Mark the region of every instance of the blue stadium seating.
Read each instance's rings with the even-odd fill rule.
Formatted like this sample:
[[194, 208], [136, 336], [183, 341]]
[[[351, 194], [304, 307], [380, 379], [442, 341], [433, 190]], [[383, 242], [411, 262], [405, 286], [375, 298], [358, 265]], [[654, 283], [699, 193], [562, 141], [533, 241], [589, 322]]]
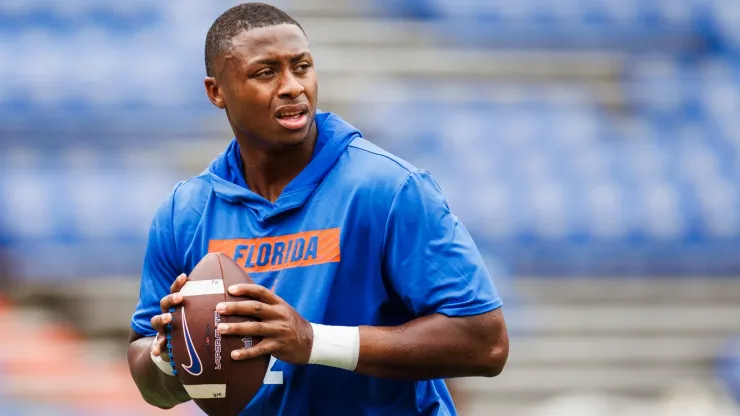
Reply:
[[[417, 103], [411, 102], [397, 108], [386, 104], [375, 111], [363, 111], [374, 116], [366, 121], [371, 139], [432, 172], [439, 179], [452, 207], [484, 245], [513, 263], [519, 272], [558, 274], [661, 272], [722, 273], [738, 266], [736, 248], [740, 238], [740, 203], [735, 156], [721, 139], [704, 138], [705, 129], [693, 122], [668, 126], [648, 116], [634, 118], [625, 132], [594, 106], [565, 108], [559, 104], [527, 103], [520, 106], [498, 106]], [[680, 251], [683, 257], [672, 258]]]
[[[710, 0], [659, 0], [648, 2], [637, 0], [603, 1], [587, 0], [571, 0], [554, 2], [546, 0], [504, 0], [500, 1], [472, 0], [449, 1], [439, 0], [375, 0], [376, 7], [386, 13], [404, 17], [436, 21], [438, 29], [445, 39], [482, 46], [531, 47], [588, 47], [611, 48], [631, 50], [678, 48], [689, 43], [698, 46], [709, 43], [717, 29], [711, 25], [713, 14], [720, 6], [713, 8]], [[728, 4], [725, 8], [735, 7]]]
[[[179, 125], [186, 131], [192, 128], [211, 107], [203, 93], [202, 80], [204, 73], [202, 54], [202, 40], [218, 4], [200, 5], [190, 0], [157, 2], [138, 0], [119, 2], [80, 0], [60, 2], [37, 0], [13, 0], [0, 2], [0, 73], [0, 126], [18, 129], [41, 124], [61, 127], [82, 125], [93, 129], [113, 125], [131, 125], [133, 121]], [[188, 33], [173, 28], [189, 27]], [[197, 42], [191, 41], [191, 37], [197, 37]]]
[[[427, 101], [362, 108], [363, 120], [353, 120], [371, 140], [431, 171], [439, 180], [453, 208], [487, 251], [501, 255], [516, 272], [551, 274], [667, 273], [671, 272], [720, 274], [740, 270], [740, 173], [736, 150], [740, 140], [735, 120], [740, 111], [740, 4], [733, 0], [590, 1], [507, 0], [499, 1], [375, 0], [384, 14], [428, 20], [446, 37], [465, 45], [552, 48], [615, 48], [630, 54], [621, 83], [630, 114], [614, 115], [599, 107], [593, 97], [568, 85], [505, 85], [506, 103], [456, 103]], [[146, 230], [155, 205], [183, 174], [174, 166], [151, 166], [140, 171], [118, 163], [118, 149], [139, 147], [151, 141], [150, 128], [191, 133], [216, 113], [202, 94], [202, 38], [219, 5], [194, 2], [147, 2], [17, 0], [0, 2], [0, 126], [3, 142], [29, 151], [0, 154], [1, 243], [24, 260], [18, 264], [24, 275], [41, 277], [67, 273], [72, 278], [84, 252], [94, 250], [101, 261], [100, 270], [137, 273]], [[49, 153], [78, 145], [89, 147], [98, 165], [79, 167]], [[54, 271], [33, 260], [41, 254], [54, 261]], [[475, 92], [476, 81], [462, 82], [456, 86]], [[172, 28], [191, 27], [187, 34]], [[119, 266], [105, 264], [112, 256]]]
[[29, 148], [5, 153], [0, 161], [0, 239], [13, 259], [13, 271], [29, 279], [79, 278], [100, 275], [129, 275], [140, 270], [149, 224], [157, 207], [178, 180], [186, 176], [164, 160], [151, 161], [139, 158], [127, 158], [120, 152], [95, 149], [85, 152], [73, 148], [56, 152], [40, 152]]
[[[570, 86], [515, 85], [502, 87], [510, 100], [506, 104], [411, 101], [400, 105], [364, 106], [362, 119], [354, 121], [372, 141], [430, 171], [438, 179], [453, 210], [473, 234], [506, 293], [511, 275], [624, 276], [736, 275], [740, 268], [740, 128], [740, 0], [374, 0], [377, 14], [432, 22], [440, 44], [481, 48], [592, 49], [617, 51], [629, 55], [621, 83], [630, 113], [616, 116], [599, 107], [593, 97]], [[140, 271], [149, 223], [156, 207], [173, 185], [187, 175], [163, 159], [152, 164], [119, 156], [151, 143], [156, 130], [166, 129], [172, 133], [197, 131], [215, 112], [202, 93], [202, 38], [223, 4], [203, 1], [1, 0], [0, 11], [0, 248], [12, 256], [16, 274], [27, 279], [76, 279], [104, 274], [135, 276]], [[737, 340], [732, 340], [716, 370], [740, 400]], [[49, 414], [50, 409], [0, 398], [0, 414]], [[472, 80], [461, 87], [475, 92], [478, 85]]]

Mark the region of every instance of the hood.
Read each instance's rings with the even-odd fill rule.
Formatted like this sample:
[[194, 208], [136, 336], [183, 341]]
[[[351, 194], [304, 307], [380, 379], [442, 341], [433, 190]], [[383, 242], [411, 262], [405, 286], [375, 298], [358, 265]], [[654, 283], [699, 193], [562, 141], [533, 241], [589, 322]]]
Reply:
[[257, 215], [260, 221], [292, 209], [301, 207], [333, 167], [350, 142], [361, 135], [359, 131], [336, 115], [328, 112], [317, 112], [315, 119], [317, 125], [318, 135], [312, 159], [299, 175], [288, 184], [274, 204], [249, 189], [244, 178], [241, 158], [238, 144], [234, 138], [225, 150], [209, 165], [208, 172], [216, 196], [232, 203], [239, 203], [248, 205]]

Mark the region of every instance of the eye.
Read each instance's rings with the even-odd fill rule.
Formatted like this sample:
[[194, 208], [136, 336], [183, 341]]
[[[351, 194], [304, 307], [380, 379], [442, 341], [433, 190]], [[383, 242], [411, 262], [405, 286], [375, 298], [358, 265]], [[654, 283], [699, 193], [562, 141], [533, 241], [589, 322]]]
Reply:
[[305, 73], [310, 67], [311, 69], [311, 64], [304, 62], [305, 63], [301, 63], [296, 66], [296, 72], [303, 73]]
[[271, 76], [275, 74], [275, 72], [271, 69], [265, 69], [258, 72], [253, 76], [256, 78], [266, 78]]

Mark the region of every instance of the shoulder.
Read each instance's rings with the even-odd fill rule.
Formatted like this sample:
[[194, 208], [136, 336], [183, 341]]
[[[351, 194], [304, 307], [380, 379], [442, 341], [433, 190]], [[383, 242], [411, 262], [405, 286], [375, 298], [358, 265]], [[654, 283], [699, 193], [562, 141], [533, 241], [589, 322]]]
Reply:
[[169, 243], [169, 249], [180, 259], [186, 247], [188, 247], [203, 216], [208, 199], [212, 192], [212, 186], [208, 174], [204, 173], [179, 182], [173, 188], [164, 199], [156, 213], [150, 229], [150, 239], [154, 236], [158, 238], [166, 238]]
[[167, 220], [174, 230], [180, 230], [184, 228], [188, 228], [188, 224], [198, 223], [203, 215], [208, 199], [212, 191], [211, 182], [207, 171], [185, 180], [176, 183], [161, 205], [157, 214], [158, 218]]
[[391, 200], [397, 197], [398, 193], [405, 193], [405, 190], [415, 190], [424, 194], [436, 194], [443, 199], [442, 192], [435, 178], [426, 170], [418, 167], [400, 157], [385, 150], [365, 139], [361, 138], [353, 141], [348, 148], [348, 158], [351, 162], [351, 168], [344, 170], [345, 174], [349, 174], [354, 182], [366, 190], [372, 190], [375, 197], [382, 195]]
[[349, 145], [347, 151], [347, 162], [351, 168], [343, 169], [343, 173], [351, 178], [355, 183], [363, 188], [378, 191], [383, 190], [388, 192], [387, 196], [392, 197], [396, 190], [400, 187], [411, 177], [423, 172], [411, 163], [385, 150], [363, 138], [358, 138]]
[[359, 138], [351, 142], [347, 150], [359, 158], [366, 159], [365, 161], [373, 165], [386, 168], [395, 173], [404, 175], [417, 170], [419, 170], [409, 162], [383, 149], [364, 138]]
[[391, 211], [411, 215], [417, 215], [421, 210], [440, 209], [446, 212], [451, 211], [440, 186], [432, 174], [364, 139], [358, 139], [353, 141], [348, 152], [352, 167], [343, 171], [349, 172], [349, 177], [344, 177], [345, 181], [352, 182], [361, 194], [369, 198], [368, 203], [378, 208], [382, 205], [390, 215]]
[[178, 213], [180, 208], [187, 207], [190, 209], [196, 208], [200, 213], [205, 206], [206, 202], [212, 191], [213, 187], [208, 172], [206, 170], [200, 174], [180, 182], [176, 184], [171, 194], [174, 213]]

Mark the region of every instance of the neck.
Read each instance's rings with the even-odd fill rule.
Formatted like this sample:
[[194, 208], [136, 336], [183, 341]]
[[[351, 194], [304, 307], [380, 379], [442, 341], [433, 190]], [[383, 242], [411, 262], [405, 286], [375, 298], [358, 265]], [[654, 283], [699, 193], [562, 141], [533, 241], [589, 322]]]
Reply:
[[307, 137], [301, 144], [291, 148], [277, 151], [273, 149], [267, 149], [252, 145], [246, 140], [238, 141], [244, 169], [243, 173], [247, 184], [251, 191], [274, 203], [278, 198], [284, 189], [310, 162], [317, 139], [317, 130], [312, 127]]

